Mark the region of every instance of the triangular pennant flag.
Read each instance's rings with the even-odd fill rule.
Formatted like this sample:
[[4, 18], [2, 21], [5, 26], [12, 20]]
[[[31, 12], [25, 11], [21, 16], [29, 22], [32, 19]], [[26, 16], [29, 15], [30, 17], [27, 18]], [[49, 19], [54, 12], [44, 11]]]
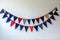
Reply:
[[13, 17], [13, 15], [11, 14], [9, 14], [9, 18]]
[[28, 29], [28, 26], [25, 26], [25, 31], [29, 30]]
[[33, 25], [35, 23], [35, 19], [32, 19]]
[[16, 23], [15, 28], [15, 29], [20, 25]]
[[44, 16], [43, 16], [41, 17], [40, 18], [44, 23]]
[[48, 13], [51, 15], [53, 15], [53, 11], [52, 11]]
[[49, 15], [47, 14], [44, 16], [47, 18], [49, 18]]
[[18, 18], [18, 23], [20, 23], [22, 19], [23, 18]]
[[43, 31], [43, 27], [41, 23], [39, 26]]
[[50, 19], [49, 19], [46, 21], [49, 22], [51, 25], [52, 23]]
[[40, 19], [39, 21], [39, 18], [36, 18], [36, 20], [39, 24]]
[[8, 17], [6, 23], [11, 21], [10, 17], [9, 19]]
[[15, 22], [11, 20], [11, 22], [10, 26], [12, 26], [16, 23]]
[[17, 18], [16, 15], [15, 17], [14, 15], [14, 22]]
[[47, 22], [42, 23], [47, 27], [48, 27], [47, 24]]
[[4, 13], [4, 9], [3, 8], [0, 12], [0, 13]]
[[54, 15], [58, 16], [60, 15], [56, 12], [55, 11]]
[[26, 23], [26, 19], [23, 19], [23, 23], [25, 24]]
[[36, 30], [37, 32], [38, 30], [38, 26], [34, 26], [34, 27]]
[[53, 14], [50, 18], [54, 20], [55, 20], [55, 19]]
[[7, 14], [8, 13], [5, 13], [2, 18], [4, 18], [8, 17]]
[[57, 11], [59, 10], [55, 7], [54, 10]]
[[31, 20], [30, 19], [26, 19], [28, 20], [28, 23], [29, 25]]
[[20, 25], [20, 30], [22, 30], [24, 26], [22, 25]]
[[33, 30], [33, 26], [29, 26], [29, 27], [32, 33]]

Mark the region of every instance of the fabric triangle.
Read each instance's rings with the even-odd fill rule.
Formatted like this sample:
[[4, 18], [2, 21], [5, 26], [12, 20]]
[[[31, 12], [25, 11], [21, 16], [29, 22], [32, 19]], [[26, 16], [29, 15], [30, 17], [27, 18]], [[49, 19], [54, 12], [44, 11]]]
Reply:
[[14, 22], [17, 18], [16, 15], [15, 17], [14, 15]]
[[15, 28], [15, 29], [20, 25], [16, 23]]
[[4, 18], [8, 17], [7, 14], [8, 13], [5, 13], [2, 18]]
[[36, 20], [39, 24], [39, 18], [36, 18]]
[[52, 23], [50, 19], [49, 19], [46, 21], [49, 22], [51, 25]]
[[47, 22], [42, 23], [47, 27], [48, 27], [47, 24]]
[[22, 30], [24, 26], [22, 25], [20, 25], [20, 30]]
[[56, 11], [58, 11], [57, 7], [53, 9]]
[[44, 23], [44, 16], [43, 16], [41, 17], [40, 18]]
[[47, 14], [44, 16], [47, 18], [49, 18], [49, 15]]
[[35, 30], [38, 31], [38, 26], [34, 26]]
[[16, 23], [15, 22], [11, 20], [11, 22], [10, 26], [12, 26]]
[[33, 26], [29, 26], [31, 33], [33, 30]]
[[53, 15], [53, 11], [52, 11], [48, 13], [51, 15]]
[[28, 23], [29, 25], [31, 20], [29, 19], [28, 19]]
[[4, 9], [3, 8], [0, 12], [0, 13], [4, 13]]
[[50, 18], [54, 20], [55, 20], [55, 19], [53, 14]]
[[39, 26], [43, 31], [43, 27], [41, 23]]
[[23, 19], [23, 23], [25, 24], [26, 23], [26, 19]]
[[35, 23], [35, 19], [32, 19], [33, 25]]
[[6, 23], [11, 21], [10, 17], [9, 19], [8, 17]]
[[18, 23], [20, 23], [22, 19], [23, 18], [18, 18]]
[[27, 33], [28, 27], [28, 26], [25, 26], [25, 30]]
[[55, 11], [54, 15], [58, 16], [60, 15], [56, 12]]
[[11, 14], [9, 14], [9, 18], [13, 17], [13, 15]]

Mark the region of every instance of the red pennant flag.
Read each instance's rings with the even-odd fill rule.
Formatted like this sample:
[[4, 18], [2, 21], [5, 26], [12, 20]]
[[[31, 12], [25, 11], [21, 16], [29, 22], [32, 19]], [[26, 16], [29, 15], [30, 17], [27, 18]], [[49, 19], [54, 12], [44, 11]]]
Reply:
[[20, 23], [22, 19], [23, 18], [18, 18], [18, 22]]
[[39, 18], [36, 18], [36, 20], [39, 24]]
[[33, 30], [33, 26], [29, 26], [29, 27], [32, 33]]
[[13, 26], [15, 22], [11, 20], [11, 22], [10, 26]]

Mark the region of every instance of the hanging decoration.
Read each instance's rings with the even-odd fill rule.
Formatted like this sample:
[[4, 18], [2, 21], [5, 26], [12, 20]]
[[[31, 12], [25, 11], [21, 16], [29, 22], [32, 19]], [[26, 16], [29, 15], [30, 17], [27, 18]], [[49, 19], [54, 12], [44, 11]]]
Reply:
[[[38, 27], [40, 27], [43, 31], [43, 25], [46, 27], [48, 27], [47, 23], [48, 23], [52, 24], [51, 19], [56, 20], [54, 16], [54, 15], [59, 16], [58, 12], [57, 14], [58, 9], [56, 8], [53, 9], [53, 10], [46, 14], [40, 17], [31, 19], [27, 19], [18, 17], [11, 14], [5, 10], [3, 8], [0, 12], [0, 14], [4, 14], [2, 18], [5, 19], [3, 18], [7, 18], [6, 23], [10, 22], [10, 26], [11, 26], [15, 25], [15, 29], [17, 29], [19, 26], [21, 31], [24, 27], [26, 32], [27, 32], [29, 28], [31, 32], [32, 32], [34, 28], [37, 32], [38, 31]], [[37, 21], [38, 25], [32, 26], [33, 25], [30, 26], [21, 25], [20, 23], [21, 23], [22, 20], [24, 25], [25, 24], [26, 24], [27, 21], [29, 25], [31, 24], [31, 20], [34, 25]], [[45, 17], [47, 18], [46, 22], [45, 20], [44, 16]], [[14, 22], [17, 20], [18, 20], [18, 23]], [[14, 19], [13, 20], [11, 19], [13, 16]], [[40, 23], [40, 21], [44, 22], [42, 23]], [[50, 18], [49, 16], [50, 14]], [[9, 15], [9, 16], [8, 17], [8, 15]], [[40, 19], [41, 19], [42, 20], [40, 20]]]

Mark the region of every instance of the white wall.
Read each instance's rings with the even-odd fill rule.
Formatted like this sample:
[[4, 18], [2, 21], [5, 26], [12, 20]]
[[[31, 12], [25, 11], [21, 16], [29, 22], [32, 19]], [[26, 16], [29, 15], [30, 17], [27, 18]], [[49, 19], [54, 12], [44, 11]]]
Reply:
[[[2, 8], [15, 15], [19, 17], [26, 18], [34, 18], [39, 17], [49, 12], [56, 6], [57, 7], [59, 11], [57, 12], [60, 14], [60, 0], [0, 0], [0, 11]], [[14, 26], [12, 27], [9, 26], [9, 23], [4, 22], [7, 20], [2, 19], [2, 14], [0, 14], [0, 40], [60, 40], [60, 16], [58, 18], [56, 15], [56, 21], [53, 21], [52, 19], [52, 23], [54, 24], [50, 25], [52, 24], [48, 24], [48, 28], [45, 28], [44, 26], [44, 30], [40, 30], [37, 32], [34, 30], [33, 32], [27, 31], [29, 32], [25, 32], [24, 29], [21, 31], [18, 29], [14, 29]]]

